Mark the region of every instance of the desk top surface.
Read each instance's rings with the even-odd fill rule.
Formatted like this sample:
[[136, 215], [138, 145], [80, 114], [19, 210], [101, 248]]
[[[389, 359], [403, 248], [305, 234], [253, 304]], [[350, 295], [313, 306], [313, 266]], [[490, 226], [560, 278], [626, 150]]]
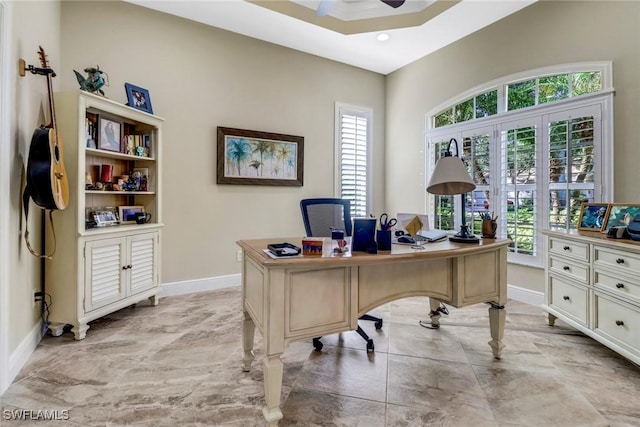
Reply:
[[392, 251], [380, 251], [376, 254], [371, 254], [364, 252], [348, 252], [347, 254], [333, 255], [330, 248], [332, 243], [330, 238], [322, 239], [324, 248], [322, 256], [314, 255], [272, 258], [265, 251], [269, 244], [280, 243], [290, 243], [302, 248], [302, 237], [292, 238], [279, 238], [240, 240], [236, 242], [243, 250], [246, 256], [263, 265], [268, 265], [272, 267], [302, 267], [332, 263], [342, 265], [392, 262], [406, 260], [437, 258], [448, 258], [496, 250], [506, 246], [512, 242], [508, 239], [481, 239], [478, 244], [451, 242], [447, 240], [424, 244], [421, 249], [416, 249], [410, 245], [392, 244]]

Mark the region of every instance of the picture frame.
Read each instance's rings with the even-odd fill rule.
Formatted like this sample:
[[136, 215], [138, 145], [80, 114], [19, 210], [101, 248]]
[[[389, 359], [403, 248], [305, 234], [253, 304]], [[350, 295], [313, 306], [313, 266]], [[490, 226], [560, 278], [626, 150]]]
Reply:
[[628, 226], [635, 216], [640, 213], [640, 204], [614, 203], [610, 203], [606, 220], [601, 231], [606, 233], [611, 227], [618, 226]]
[[304, 137], [291, 135], [223, 127], [217, 127], [217, 184], [261, 185], [274, 186], [303, 186]]
[[98, 115], [97, 120], [97, 148], [103, 150], [118, 152], [121, 152], [122, 142], [123, 122], [115, 118], [103, 115]]
[[130, 83], [125, 83], [125, 89], [127, 96], [127, 101], [129, 106], [134, 108], [148, 113], [153, 114], [152, 104], [151, 103], [149, 91], [147, 89], [134, 85]]
[[119, 225], [120, 223], [116, 207], [109, 206], [111, 207], [86, 207], [85, 229], [106, 227]]
[[145, 207], [140, 205], [133, 206], [119, 206], [118, 208], [120, 220], [120, 224], [135, 224], [136, 222], [135, 214], [141, 212], [145, 213]]
[[578, 230], [583, 231], [595, 231], [599, 232], [602, 231], [609, 212], [609, 203], [591, 203], [583, 202], [581, 205], [578, 223]]

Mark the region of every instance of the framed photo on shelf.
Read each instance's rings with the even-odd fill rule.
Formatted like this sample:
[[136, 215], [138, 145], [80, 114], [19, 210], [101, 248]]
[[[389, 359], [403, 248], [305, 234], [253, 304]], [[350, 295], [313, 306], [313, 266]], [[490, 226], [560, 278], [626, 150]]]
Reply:
[[123, 126], [123, 122], [111, 117], [100, 115], [98, 115], [97, 122], [98, 129], [97, 134], [97, 148], [110, 151], [121, 152], [121, 147]]
[[139, 110], [152, 114], [153, 112], [149, 92], [148, 90], [137, 86], [130, 83], [125, 83], [125, 89], [127, 95], [128, 105]]
[[119, 220], [117, 211], [115, 207], [87, 207], [86, 209], [85, 228], [89, 229], [90, 228], [114, 226], [119, 225], [120, 221]]
[[609, 205], [609, 209], [606, 220], [602, 229], [603, 232], [607, 232], [611, 227], [618, 226], [628, 226], [635, 216], [640, 213], [640, 204], [613, 203]]
[[120, 221], [121, 224], [136, 224], [136, 213], [144, 213], [145, 211], [144, 206], [118, 206]]
[[578, 224], [578, 230], [585, 231], [602, 231], [605, 221], [606, 221], [609, 207], [609, 203], [582, 203], [580, 213]]
[[265, 185], [272, 186], [303, 186], [303, 165], [304, 137], [298, 136], [222, 127], [217, 127], [217, 184]]

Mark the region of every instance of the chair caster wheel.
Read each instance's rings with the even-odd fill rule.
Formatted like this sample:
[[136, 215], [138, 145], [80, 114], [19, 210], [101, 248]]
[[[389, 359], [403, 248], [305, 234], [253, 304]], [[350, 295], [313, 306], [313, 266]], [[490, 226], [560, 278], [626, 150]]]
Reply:
[[320, 338], [313, 338], [313, 344], [315, 351], [321, 351], [323, 347], [323, 343], [320, 340]]
[[367, 352], [373, 352], [374, 350], [374, 343], [372, 339], [368, 339], [370, 340], [367, 340]]
[[382, 328], [383, 324], [383, 320], [381, 319], [375, 322], [375, 328], [376, 330], [380, 330]]

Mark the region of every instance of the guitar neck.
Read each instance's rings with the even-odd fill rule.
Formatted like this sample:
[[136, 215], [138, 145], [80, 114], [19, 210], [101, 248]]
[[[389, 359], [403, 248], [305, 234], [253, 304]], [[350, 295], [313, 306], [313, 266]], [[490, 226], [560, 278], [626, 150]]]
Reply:
[[55, 130], [57, 128], [56, 123], [53, 90], [53, 86], [52, 77], [51, 73], [47, 73], [47, 85], [48, 89], [49, 107], [50, 116], [51, 122], [47, 127], [51, 128]]

